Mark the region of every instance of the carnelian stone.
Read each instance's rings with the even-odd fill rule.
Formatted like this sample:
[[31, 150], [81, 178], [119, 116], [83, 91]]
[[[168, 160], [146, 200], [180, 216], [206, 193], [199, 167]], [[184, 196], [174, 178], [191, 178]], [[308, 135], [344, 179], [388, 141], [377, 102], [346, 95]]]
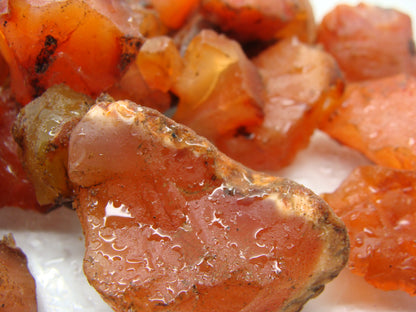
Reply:
[[183, 60], [172, 38], [165, 36], [160, 36], [152, 38], [146, 40], [138, 54], [136, 62], [144, 79], [150, 88], [166, 92], [170, 90], [183, 68]]
[[10, 234], [3, 237], [0, 241], [0, 311], [9, 312], [37, 312], [36, 289], [35, 281], [28, 268], [28, 262], [26, 256], [21, 249], [16, 247], [13, 236]]
[[412, 171], [392, 169], [378, 166], [363, 166], [353, 171], [334, 193], [322, 195], [325, 199], [346, 224], [349, 232], [351, 243], [351, 250], [349, 262], [349, 268], [355, 273], [365, 278], [371, 284], [384, 290], [403, 290], [412, 295], [416, 295], [416, 172]]
[[413, 39], [411, 20], [409, 15], [396, 10], [372, 6], [361, 3], [356, 6], [338, 5], [324, 17], [318, 29], [318, 41], [336, 58], [348, 81], [356, 81], [384, 77], [397, 74], [402, 72], [415, 73], [414, 63], [416, 56], [416, 51]]
[[45, 1], [16, 0], [9, 2], [7, 11], [0, 15], [0, 50], [9, 66], [11, 78], [11, 86], [17, 100], [23, 104], [27, 103], [54, 84], [65, 83], [75, 90], [93, 96], [97, 96], [116, 82], [129, 63], [133, 60], [143, 40], [139, 31], [140, 23], [134, 16], [133, 11], [129, 11], [127, 6], [120, 2], [97, 0], [85, 1], [81, 0]]
[[198, 7], [200, 0], [150, 0], [152, 5], [159, 14], [161, 20], [164, 24], [170, 28], [174, 29], [178, 29], [184, 25], [187, 19], [191, 14]]
[[264, 119], [260, 125], [243, 124], [239, 129], [230, 135], [223, 135], [215, 142], [219, 149], [231, 157], [254, 169], [259, 170], [275, 171], [291, 163], [298, 151], [307, 146], [310, 138], [322, 118], [326, 116], [328, 108], [336, 104], [341, 96], [343, 84], [337, 64], [331, 56], [318, 47], [302, 43], [295, 39], [286, 39], [270, 47], [252, 60], [259, 70], [265, 85]]
[[315, 38], [316, 34], [316, 30], [313, 12], [310, 4], [308, 0], [238, 0], [202, 0], [201, 11], [205, 18], [218, 27], [228, 35], [240, 41], [268, 41], [296, 36], [301, 40], [305, 42], [312, 42]]
[[263, 83], [257, 69], [244, 53], [239, 43], [211, 30], [202, 30], [198, 35], [194, 37], [188, 46], [184, 56], [184, 69], [177, 78], [172, 88], [174, 93], [179, 97], [179, 103], [173, 119], [192, 128], [200, 135], [204, 136], [213, 142], [217, 142], [219, 138], [228, 133], [235, 133], [240, 127], [260, 124], [263, 119]]
[[339, 104], [326, 121], [322, 123], [321, 128], [332, 137], [342, 143], [360, 151], [376, 164], [401, 169], [416, 169], [416, 129], [414, 125], [416, 118], [416, 77], [400, 74], [390, 77], [348, 84]]
[[69, 150], [69, 178], [78, 187], [75, 207], [83, 227], [86, 243], [84, 270], [89, 281], [116, 311], [219, 311], [298, 311], [307, 299], [318, 294], [325, 283], [338, 274], [348, 258], [348, 240], [344, 226], [320, 197], [292, 181], [251, 171], [222, 154], [204, 138], [198, 136], [191, 130], [150, 109], [126, 101], [97, 103], [78, 124], [71, 135]]
[[2, 89], [0, 91], [0, 178], [0, 208], [6, 206], [16, 206], [25, 209], [44, 211], [47, 207], [40, 208], [37, 202], [34, 188], [27, 178], [27, 176], [19, 159], [18, 152], [19, 148], [12, 135], [12, 127], [19, 110], [19, 106], [11, 96], [10, 90]]

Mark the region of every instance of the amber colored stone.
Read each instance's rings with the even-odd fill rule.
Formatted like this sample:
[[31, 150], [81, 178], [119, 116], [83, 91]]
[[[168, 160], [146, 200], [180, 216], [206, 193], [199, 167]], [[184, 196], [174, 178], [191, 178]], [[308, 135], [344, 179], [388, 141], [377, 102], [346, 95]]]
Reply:
[[295, 39], [286, 39], [270, 47], [257, 56], [253, 61], [259, 70], [265, 84], [266, 94], [264, 108], [264, 121], [258, 126], [243, 125], [230, 136], [223, 136], [215, 142], [219, 149], [231, 157], [254, 169], [259, 170], [275, 171], [289, 164], [300, 150], [308, 145], [311, 136], [322, 118], [326, 118], [327, 111], [337, 104], [343, 89], [343, 84], [337, 64], [331, 56], [318, 47], [302, 43]]
[[142, 105], [155, 109], [161, 112], [165, 112], [171, 105], [171, 97], [169, 93], [150, 87], [143, 76], [135, 60], [128, 68], [121, 78], [111, 88], [107, 89], [106, 93], [116, 100], [123, 100], [127, 99], [139, 103]]
[[107, 1], [101, 0], [85, 1], [81, 0], [45, 1], [17, 0], [9, 3], [7, 13], [0, 15], [0, 50], [9, 66], [11, 78], [11, 86], [17, 100], [23, 104], [27, 103], [51, 86], [61, 83], [65, 83], [75, 90], [93, 96], [97, 96], [116, 82], [126, 68], [133, 60], [143, 40], [140, 33], [140, 26], [141, 18], [136, 17], [133, 10], [128, 10], [128, 6], [122, 3], [126, 1]]
[[348, 81], [357, 81], [385, 77], [403, 72], [416, 73], [415, 68], [412, 64], [416, 57], [416, 51], [413, 39], [412, 26], [410, 16], [400, 11], [373, 6], [361, 3], [355, 6], [345, 5], [338, 5], [323, 18], [319, 27], [317, 40], [334, 56], [344, 73]]
[[416, 130], [415, 126], [416, 114], [416, 77], [400, 74], [390, 77], [348, 84], [337, 108], [321, 126], [323, 130], [336, 140], [361, 152], [376, 164], [401, 169], [416, 169]]
[[322, 196], [342, 219], [348, 228], [351, 244], [351, 250], [349, 262], [349, 268], [355, 273], [365, 278], [371, 284], [384, 290], [395, 290], [399, 289], [407, 292], [412, 295], [416, 295], [416, 184], [416, 171], [391, 169], [379, 166], [364, 166], [354, 170], [335, 192]]
[[162, 22], [168, 27], [173, 29], [177, 29], [181, 28], [189, 17], [197, 8], [199, 4], [200, 0], [177, 0], [173, 1], [159, 0], [150, 0], [150, 2], [154, 8], [158, 13]]
[[172, 87], [183, 68], [183, 60], [172, 38], [165, 36], [160, 36], [148, 39], [147, 39], [140, 50], [136, 59], [136, 63], [144, 79], [149, 87], [164, 92], [168, 92]]
[[296, 36], [301, 40], [305, 42], [311, 42], [315, 39], [316, 31], [315, 22], [312, 8], [308, 0], [260, 0], [256, 1], [248, 0], [237, 1], [231, 0], [202, 0], [201, 11], [205, 18], [218, 27], [229, 36], [242, 42], [247, 41], [268, 41]]
[[13, 236], [11, 234], [4, 236], [0, 242], [0, 311], [5, 312], [37, 312], [36, 289], [35, 281], [30, 272], [27, 265], [28, 265], [27, 259], [22, 250], [16, 247]]
[[184, 56], [184, 68], [173, 86], [172, 90], [179, 98], [179, 103], [173, 119], [190, 127], [203, 136], [214, 142], [227, 133], [233, 133], [243, 126], [248, 126], [260, 124], [263, 118], [262, 108], [263, 104], [263, 83], [257, 69], [244, 53], [239, 43], [211, 30], [202, 30], [198, 35], [194, 37], [188, 46]]
[[19, 110], [19, 106], [11, 96], [10, 90], [6, 89], [0, 89], [0, 177], [0, 208], [7, 206], [15, 206], [24, 209], [29, 209], [33, 210], [44, 211], [47, 207], [42, 208], [37, 204], [34, 188], [27, 178], [27, 176], [19, 159], [18, 152], [19, 148], [13, 138], [12, 131], [12, 127]]
[[321, 198], [304, 187], [289, 180], [252, 171], [222, 154], [204, 138], [198, 136], [190, 129], [174, 122], [156, 111], [125, 101], [96, 103], [72, 132], [69, 150], [69, 178], [78, 186], [75, 207], [83, 227], [86, 244], [84, 271], [89, 281], [116, 311], [217, 311], [298, 311], [308, 299], [320, 293], [325, 283], [337, 275], [348, 259], [348, 240], [344, 226]]

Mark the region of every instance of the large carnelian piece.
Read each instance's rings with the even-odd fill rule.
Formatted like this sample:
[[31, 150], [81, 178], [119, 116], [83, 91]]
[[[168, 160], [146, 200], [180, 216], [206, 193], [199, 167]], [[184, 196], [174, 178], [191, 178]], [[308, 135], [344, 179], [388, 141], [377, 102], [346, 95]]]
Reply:
[[270, 47], [252, 60], [259, 70], [265, 84], [266, 94], [264, 108], [264, 121], [259, 125], [243, 125], [231, 135], [221, 137], [215, 142], [219, 149], [231, 157], [256, 170], [262, 170], [275, 171], [289, 164], [300, 150], [308, 145], [310, 137], [329, 108], [335, 105], [341, 96], [343, 84], [337, 64], [329, 54], [315, 46], [302, 43], [295, 39], [286, 39]]
[[40, 207], [37, 202], [34, 187], [29, 181], [22, 165], [19, 159], [19, 148], [12, 135], [12, 128], [20, 107], [11, 96], [10, 90], [6, 89], [0, 89], [0, 173], [0, 208], [6, 206], [16, 206], [23, 209], [27, 209], [43, 211], [49, 207]]
[[348, 81], [356, 81], [384, 77], [404, 72], [410, 73], [415, 72], [414, 62], [416, 57], [416, 51], [413, 39], [411, 20], [409, 15], [396, 10], [372, 6], [361, 3], [356, 6], [338, 5], [324, 17], [318, 29], [318, 41], [336, 58]]
[[298, 311], [308, 299], [320, 293], [325, 283], [337, 275], [348, 259], [348, 240], [345, 227], [322, 199], [304, 187], [289, 180], [252, 171], [222, 154], [204, 138], [155, 111], [126, 101], [96, 103], [72, 132], [69, 149], [69, 177], [77, 187], [78, 195], [74, 205], [83, 227], [86, 243], [84, 270], [89, 281], [116, 311], [218, 311]]
[[0, 50], [10, 68], [11, 86], [17, 100], [23, 104], [27, 103], [54, 84], [65, 83], [77, 91], [93, 96], [98, 95], [116, 82], [120, 77], [123, 71], [134, 58], [143, 40], [139, 31], [140, 24], [134, 16], [133, 11], [127, 10], [128, 6], [115, 1], [111, 2], [100, 0], [87, 0], [41, 1], [18, 0], [9, 2], [7, 12], [0, 15]]
[[416, 129], [414, 125], [416, 118], [416, 77], [400, 74], [390, 77], [348, 84], [340, 103], [330, 116], [321, 126], [323, 130], [335, 139], [342, 143], [360, 151], [377, 164], [400, 169], [416, 169]]
[[35, 281], [28, 268], [28, 262], [26, 256], [20, 248], [16, 247], [13, 235], [9, 234], [0, 239], [0, 311], [9, 312], [37, 312], [36, 289]]
[[416, 213], [415, 209], [416, 201], [416, 172], [412, 171], [392, 169], [378, 166], [365, 166], [355, 169], [350, 175], [339, 187], [336, 191], [330, 194], [324, 194], [323, 197], [343, 220], [348, 228], [351, 241], [351, 251], [349, 263], [349, 268], [355, 273], [362, 276], [371, 284], [384, 290], [403, 290], [412, 295], [416, 295]]

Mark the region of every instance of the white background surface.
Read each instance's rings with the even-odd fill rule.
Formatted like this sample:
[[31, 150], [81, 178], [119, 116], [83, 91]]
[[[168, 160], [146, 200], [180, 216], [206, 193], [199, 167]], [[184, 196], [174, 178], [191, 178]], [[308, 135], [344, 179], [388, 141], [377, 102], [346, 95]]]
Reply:
[[[75, 213], [65, 208], [56, 210], [47, 215], [43, 215], [11, 208], [2, 208], [0, 212], [0, 234], [13, 233], [18, 245], [28, 256], [30, 269], [36, 280], [39, 312], [61, 312], [81, 311], [102, 312], [111, 311], [92, 287], [89, 286], [82, 272], [82, 262], [84, 247], [82, 231]], [[345, 269], [338, 278], [328, 284], [324, 292], [317, 298], [312, 300], [304, 307], [303, 312], [365, 312], [369, 311], [392, 312], [416, 311], [416, 298], [399, 291], [389, 292], [380, 291], [365, 283], [362, 278], [354, 276]], [[279, 174], [287, 176], [307, 186], [317, 193], [333, 191], [352, 169], [367, 162], [361, 155], [337, 144], [318, 131], [314, 136], [309, 148], [299, 154], [295, 162], [289, 167], [283, 170]], [[415, 30], [416, 18], [416, 0], [369, 0], [366, 2], [400, 9], [411, 15], [415, 21], [413, 26]], [[341, 1], [311, 0], [318, 21], [325, 13]], [[357, 3], [360, 1], [342, 1], [344, 3]]]

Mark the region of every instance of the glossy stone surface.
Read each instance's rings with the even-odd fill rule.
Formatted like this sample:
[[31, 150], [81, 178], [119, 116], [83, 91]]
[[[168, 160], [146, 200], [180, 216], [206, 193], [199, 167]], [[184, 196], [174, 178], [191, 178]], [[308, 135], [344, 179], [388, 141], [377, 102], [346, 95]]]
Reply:
[[412, 295], [416, 295], [416, 213], [414, 208], [416, 204], [416, 171], [398, 170], [377, 166], [362, 166], [354, 170], [335, 192], [323, 195], [325, 199], [345, 223], [348, 229], [351, 241], [351, 251], [349, 263], [349, 268], [355, 273], [365, 278], [369, 283], [383, 290], [403, 290]]
[[80, 0], [49, 1], [17, 0], [8, 3], [7, 10], [0, 15], [0, 50], [9, 66], [11, 78], [11, 86], [17, 100], [25, 105], [48, 88], [58, 83], [66, 83], [75, 90], [95, 97], [111, 86], [118, 80], [129, 63], [133, 60], [143, 40], [140, 30], [144, 15], [139, 12], [132, 10], [126, 1]]
[[345, 264], [348, 256], [348, 241], [344, 226], [321, 198], [304, 187], [286, 179], [269, 176], [249, 170], [218, 152], [213, 145], [184, 126], [180, 125], [152, 110], [125, 101], [110, 103], [97, 103], [85, 116], [72, 133], [69, 150], [69, 178], [78, 186], [75, 207], [83, 227], [87, 247], [84, 262], [84, 270], [89, 281], [115, 310], [122, 311], [129, 309], [147, 311], [297, 311], [307, 299], [320, 293], [324, 283], [335, 277]]
[[414, 104], [416, 100], [416, 78], [405, 74], [399, 74], [393, 76], [348, 84], [344, 93], [335, 109], [321, 125], [321, 129], [338, 141], [361, 152], [376, 164], [399, 169], [416, 169], [416, 130], [414, 123], [416, 116], [416, 108]]
[[343, 82], [336, 62], [329, 54], [316, 46], [303, 43], [295, 38], [290, 38], [273, 45], [259, 54], [253, 61], [260, 73], [265, 87], [265, 98], [263, 110], [264, 118], [261, 123], [256, 125], [244, 124], [236, 131], [230, 135], [226, 134], [222, 136], [215, 142], [219, 149], [229, 156], [256, 170], [275, 171], [289, 165], [300, 150], [306, 147], [312, 134], [317, 127], [321, 119], [325, 118], [328, 109], [337, 103], [342, 93]]

